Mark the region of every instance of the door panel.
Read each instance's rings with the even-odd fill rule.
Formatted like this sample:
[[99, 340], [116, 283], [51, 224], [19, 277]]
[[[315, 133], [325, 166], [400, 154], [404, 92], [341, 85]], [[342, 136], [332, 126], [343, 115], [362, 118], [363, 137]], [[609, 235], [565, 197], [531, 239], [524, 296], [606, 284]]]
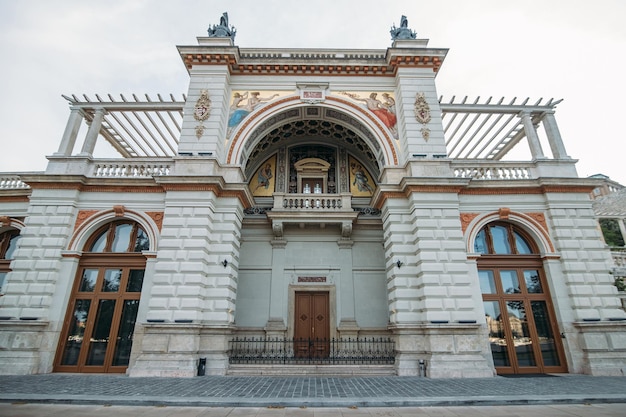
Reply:
[[329, 336], [330, 336], [329, 307], [329, 296], [327, 292], [296, 292], [295, 297], [295, 313], [294, 346], [295, 356], [299, 358], [320, 358], [329, 356], [330, 345]]

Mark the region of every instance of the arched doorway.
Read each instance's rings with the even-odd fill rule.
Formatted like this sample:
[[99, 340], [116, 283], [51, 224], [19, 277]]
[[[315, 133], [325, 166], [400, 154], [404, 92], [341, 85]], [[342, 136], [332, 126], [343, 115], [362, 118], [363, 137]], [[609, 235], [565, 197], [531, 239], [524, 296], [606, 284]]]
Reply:
[[86, 243], [79, 265], [71, 296], [55, 361], [54, 372], [98, 372], [124, 373], [128, 365], [132, 344], [135, 324], [143, 282], [146, 260], [141, 252], [149, 249], [149, 240], [145, 231], [138, 223], [128, 220], [121, 220], [108, 223], [96, 231]]
[[498, 374], [558, 373], [567, 371], [562, 344], [539, 252], [534, 242], [524, 231], [510, 223], [494, 222], [483, 227], [479, 232], [474, 243], [474, 251], [481, 254], [478, 260], [478, 271], [493, 360]]

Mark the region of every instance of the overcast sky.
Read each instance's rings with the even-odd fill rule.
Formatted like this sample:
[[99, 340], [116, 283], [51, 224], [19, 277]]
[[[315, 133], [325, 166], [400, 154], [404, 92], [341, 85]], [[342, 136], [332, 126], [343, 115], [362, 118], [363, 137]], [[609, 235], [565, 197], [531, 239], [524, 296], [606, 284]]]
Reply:
[[175, 45], [197, 45], [196, 37], [205, 36], [208, 25], [218, 23], [222, 12], [228, 11], [231, 24], [237, 28], [236, 45], [242, 48], [260, 47], [281, 48], [349, 48], [384, 49], [391, 46], [389, 30], [404, 14], [419, 38], [430, 39], [429, 47], [450, 49], [437, 78], [438, 94], [446, 100], [453, 96], [486, 97], [563, 99], [555, 114], [569, 155], [578, 160], [577, 169], [581, 177], [602, 173], [626, 185], [623, 123], [626, 92], [623, 57], [626, 47], [626, 1], [620, 0], [439, 0], [435, 1], [325, 0], [311, 1], [275, 0], [109, 0], [100, 2], [80, 0], [0, 0], [0, 172], [42, 171], [47, 165], [46, 157], [57, 150], [70, 110], [62, 94], [150, 94], [175, 95], [178, 99], [187, 92], [188, 77]]

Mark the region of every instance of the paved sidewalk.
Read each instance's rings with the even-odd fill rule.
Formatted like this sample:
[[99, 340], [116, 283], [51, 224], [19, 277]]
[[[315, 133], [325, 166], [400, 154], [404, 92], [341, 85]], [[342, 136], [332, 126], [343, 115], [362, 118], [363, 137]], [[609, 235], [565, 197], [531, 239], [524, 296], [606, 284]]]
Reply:
[[532, 377], [504, 377], [465, 379], [433, 379], [413, 377], [319, 377], [209, 376], [190, 378], [131, 378], [123, 375], [57, 374], [5, 376], [0, 377], [0, 402], [62, 404], [157, 406], [238, 407], [402, 407], [564, 404], [623, 404], [626, 416], [626, 377], [595, 377], [579, 375]]
[[297, 407], [199, 407], [157, 406], [113, 406], [91, 405], [0, 403], [0, 417], [87, 417], [100, 416], [123, 417], [504, 417], [624, 417], [626, 410], [623, 404], [593, 404], [589, 405], [575, 404], [483, 406], [443, 407], [387, 407], [383, 408], [373, 407], [362, 408], [356, 407], [333, 407], [319, 408]]

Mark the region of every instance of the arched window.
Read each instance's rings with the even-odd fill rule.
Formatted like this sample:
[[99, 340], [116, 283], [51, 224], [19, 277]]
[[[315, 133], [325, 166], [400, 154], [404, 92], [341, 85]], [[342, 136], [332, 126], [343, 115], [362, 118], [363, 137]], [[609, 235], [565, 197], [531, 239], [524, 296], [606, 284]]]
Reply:
[[7, 275], [10, 271], [10, 263], [14, 256], [20, 237], [20, 231], [16, 229], [12, 229], [0, 234], [0, 294], [3, 290]]
[[120, 220], [106, 224], [96, 231], [87, 241], [80, 261], [64, 326], [63, 333], [55, 362], [55, 371], [68, 372], [125, 372], [129, 362], [135, 325], [144, 277], [146, 259], [141, 252], [149, 249], [150, 243], [147, 233], [136, 221]]
[[109, 253], [140, 252], [149, 249], [149, 240], [146, 233], [138, 223], [132, 222], [112, 222], [100, 229], [88, 242], [85, 248], [85, 252], [100, 253]]
[[483, 227], [476, 236], [474, 243], [474, 251], [481, 254], [477, 261], [479, 282], [482, 295], [492, 355], [497, 372], [501, 374], [509, 374], [565, 372], [567, 368], [557, 326], [541, 257], [537, 246], [533, 240], [525, 231], [513, 224], [504, 222], [493, 222]]
[[522, 232], [511, 224], [498, 222], [487, 225], [480, 230], [474, 242], [474, 251], [481, 254], [500, 255], [525, 255], [538, 252], [530, 243], [530, 239]]

